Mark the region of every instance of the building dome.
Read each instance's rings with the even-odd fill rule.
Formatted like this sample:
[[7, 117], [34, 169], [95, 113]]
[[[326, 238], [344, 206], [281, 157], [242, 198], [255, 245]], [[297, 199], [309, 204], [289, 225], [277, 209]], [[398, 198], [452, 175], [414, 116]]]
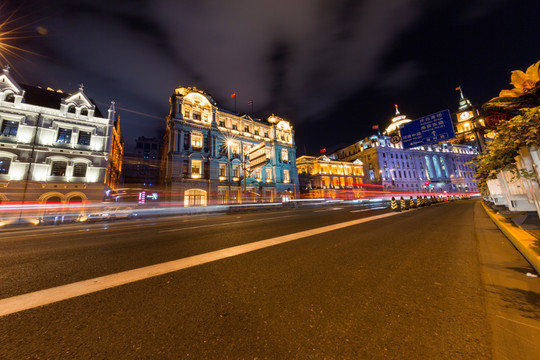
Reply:
[[395, 105], [396, 113], [395, 117], [392, 118], [392, 121], [390, 125], [386, 128], [385, 132], [386, 136], [396, 132], [400, 129], [406, 124], [412, 121], [413, 120], [407, 119], [406, 115], [401, 115], [398, 108], [398, 105]]

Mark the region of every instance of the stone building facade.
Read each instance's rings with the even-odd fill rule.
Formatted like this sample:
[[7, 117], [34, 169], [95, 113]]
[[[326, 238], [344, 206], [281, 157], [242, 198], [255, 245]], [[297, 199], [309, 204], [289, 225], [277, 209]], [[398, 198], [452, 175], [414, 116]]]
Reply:
[[[288, 121], [273, 115], [263, 120], [240, 114], [218, 107], [214, 99], [209, 95], [195, 88], [177, 87], [170, 99], [170, 112], [168, 116], [161, 161], [161, 181], [166, 195], [173, 201], [187, 206], [216, 204], [258, 202], [273, 202], [294, 196], [298, 191], [298, 177], [296, 165], [296, 153], [293, 128]], [[256, 161], [252, 161], [256, 155]]]
[[[112, 113], [110, 109], [107, 117], [103, 116], [93, 101], [85, 94], [82, 86], [73, 94], [38, 87], [19, 84], [13, 79], [7, 66], [0, 75], [0, 203], [66, 203], [94, 201], [104, 201], [110, 188], [105, 182], [105, 176], [109, 163], [112, 122]], [[115, 179], [107, 183], [113, 186]]]

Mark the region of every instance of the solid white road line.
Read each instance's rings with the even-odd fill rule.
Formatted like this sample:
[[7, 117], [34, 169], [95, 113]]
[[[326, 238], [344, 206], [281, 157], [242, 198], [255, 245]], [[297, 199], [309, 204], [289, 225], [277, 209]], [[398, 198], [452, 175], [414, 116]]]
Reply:
[[388, 207], [372, 207], [374, 208], [369, 208], [357, 210], [349, 211], [352, 213], [368, 211], [373, 210], [381, 209], [385, 209]]
[[321, 227], [237, 246], [176, 260], [135, 269], [51, 288], [8, 298], [0, 300], [0, 317], [11, 314], [88, 294], [149, 278], [162, 275], [195, 266], [219, 260], [295, 240], [328, 232], [399, 214], [394, 212], [374, 216], [345, 222]]

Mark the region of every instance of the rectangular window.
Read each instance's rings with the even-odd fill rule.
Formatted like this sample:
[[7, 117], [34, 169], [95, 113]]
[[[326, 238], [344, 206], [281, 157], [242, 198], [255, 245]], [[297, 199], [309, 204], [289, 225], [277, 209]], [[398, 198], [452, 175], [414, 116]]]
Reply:
[[202, 147], [203, 135], [200, 133], [193, 132], [191, 136], [191, 140], [192, 148], [201, 149]]
[[290, 170], [284, 169], [283, 172], [283, 177], [284, 181], [282, 182], [287, 183], [289, 183], [290, 182], [289, 171]]
[[219, 167], [219, 177], [225, 178], [227, 176], [226, 173], [226, 164], [220, 164]]
[[14, 137], [17, 136], [19, 122], [17, 121], [4, 120], [2, 124], [1, 135], [4, 136], [10, 136]]
[[3, 174], [8, 174], [9, 172], [11, 161], [11, 159], [7, 158], [0, 158], [0, 175]]
[[184, 118], [190, 118], [190, 111], [189, 109], [185, 109], [184, 112]]
[[287, 162], [289, 161], [288, 150], [286, 149], [282, 149], [282, 160], [283, 162]]
[[257, 129], [255, 129], [254, 132], [255, 135], [259, 135], [259, 130]]
[[272, 169], [270, 168], [266, 168], [266, 182], [271, 182], [272, 180]]
[[249, 126], [250, 125], [245, 125], [244, 128], [244, 132], [249, 132], [250, 131]]
[[234, 177], [238, 178], [239, 176], [239, 166], [235, 165], [233, 167], [233, 177]]
[[201, 112], [199, 111], [193, 111], [193, 119], [196, 120], [201, 120]]
[[191, 174], [200, 176], [202, 172], [202, 164], [201, 160], [192, 160], [191, 163]]
[[219, 122], [219, 126], [221, 127], [225, 127], [225, 124], [224, 120], [220, 119]]
[[56, 142], [59, 143], [64, 143], [68, 144], [72, 142], [71, 141], [72, 129], [60, 128], [58, 134], [58, 136]]
[[66, 172], [67, 164], [65, 161], [54, 161], [51, 166], [51, 176], [65, 176]]
[[77, 144], [80, 145], [90, 145], [91, 133], [87, 131], [79, 131], [78, 140]]
[[73, 170], [73, 177], [84, 177], [86, 176], [87, 168], [87, 164], [85, 163], [74, 163]]
[[238, 130], [238, 128], [237, 123], [233, 123], [232, 125], [232, 129], [234, 130]]

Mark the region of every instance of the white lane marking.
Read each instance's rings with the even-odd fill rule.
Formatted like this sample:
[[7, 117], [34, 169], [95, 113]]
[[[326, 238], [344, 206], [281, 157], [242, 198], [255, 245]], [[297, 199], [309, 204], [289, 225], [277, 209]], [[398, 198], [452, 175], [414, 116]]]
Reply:
[[61, 301], [142, 280], [203, 264], [223, 259], [296, 240], [352, 226], [366, 222], [400, 214], [396, 212], [383, 214], [312, 229], [246, 244], [180, 259], [104, 276], [20, 295], [0, 300], [0, 317], [11, 314]]
[[530, 327], [535, 329], [540, 330], [540, 327], [539, 327], [525, 323], [511, 319], [504, 317], [500, 315], [496, 315], [496, 317], [506, 320], [510, 322], [516, 323], [525, 326]]
[[231, 222], [226, 223], [208, 224], [197, 226], [187, 227], [175, 229], [163, 230], [159, 230], [158, 233], [173, 232], [187, 230], [194, 229], [210, 227], [226, 225], [232, 225], [253, 222], [262, 221], [281, 218], [289, 218], [293, 216], [298, 216], [296, 215], [287, 215], [285, 216], [269, 217], [257, 219], [248, 220]]
[[341, 210], [344, 208], [334, 207], [332, 208], [320, 210], [316, 210], [313, 212], [321, 212], [332, 211]]
[[349, 211], [352, 213], [368, 211], [373, 210], [381, 209], [385, 209], [388, 207], [372, 207], [374, 208], [370, 208], [358, 210]]

